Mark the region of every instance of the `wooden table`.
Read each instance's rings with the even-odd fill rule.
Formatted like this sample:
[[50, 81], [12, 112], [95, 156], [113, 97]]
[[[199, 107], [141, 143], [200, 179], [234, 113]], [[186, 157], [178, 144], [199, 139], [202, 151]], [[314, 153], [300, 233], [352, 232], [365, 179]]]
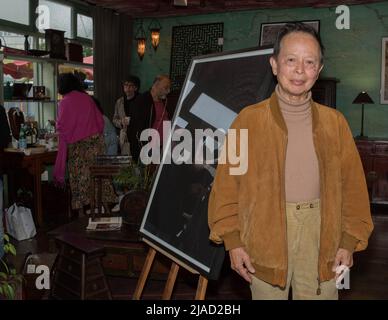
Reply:
[[[148, 250], [148, 245], [143, 242], [139, 230], [139, 225], [123, 223], [122, 229], [113, 231], [86, 231], [89, 217], [84, 216], [48, 232], [47, 235], [52, 240], [59, 236], [71, 236], [86, 239], [91, 243], [104, 248], [106, 254], [102, 259], [102, 264], [107, 274], [117, 276], [138, 277], [144, 265]], [[152, 278], [159, 279], [166, 279], [171, 262], [159, 254], [152, 269]], [[52, 248], [53, 244], [51, 240], [50, 244]]]
[[[32, 154], [28, 156], [21, 152], [6, 152], [4, 154], [3, 165], [4, 171], [9, 177], [13, 177], [18, 170], [22, 169], [26, 169], [33, 178], [34, 194], [34, 212], [36, 216], [36, 221], [39, 226], [43, 226], [42, 194], [41, 181], [41, 174], [45, 171], [45, 166], [54, 164], [56, 159], [57, 151], [48, 151], [40, 153]], [[10, 191], [11, 198], [14, 200], [16, 197], [16, 193], [15, 186], [13, 186]], [[11, 185], [14, 182], [10, 181]]]

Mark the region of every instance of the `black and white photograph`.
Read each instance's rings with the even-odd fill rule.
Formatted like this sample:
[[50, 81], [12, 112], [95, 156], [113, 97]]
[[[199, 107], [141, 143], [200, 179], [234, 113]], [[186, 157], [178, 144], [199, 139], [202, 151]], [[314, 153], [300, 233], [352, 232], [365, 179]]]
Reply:
[[[224, 247], [213, 244], [209, 239], [209, 231], [207, 217], [208, 198], [215, 173], [216, 163], [210, 164], [175, 164], [173, 160], [171, 164], [161, 163], [151, 194], [141, 227], [140, 231], [144, 236], [186, 263], [202, 274], [212, 279], [218, 277], [223, 262], [224, 252]], [[253, 50], [230, 53], [214, 54], [196, 57], [191, 62], [173, 120], [173, 130], [185, 129], [194, 134], [196, 129], [222, 130], [225, 134], [238, 113], [243, 107], [254, 103], [268, 97], [275, 84], [274, 79], [269, 68], [269, 59], [272, 49], [265, 50]], [[187, 151], [195, 162], [195, 154], [199, 148], [206, 149], [209, 139], [213, 140], [212, 136], [206, 136], [200, 146], [193, 145], [193, 149]], [[214, 145], [221, 147], [221, 141], [216, 141]], [[217, 151], [209, 150], [217, 155]], [[238, 78], [233, 76], [239, 74]]]

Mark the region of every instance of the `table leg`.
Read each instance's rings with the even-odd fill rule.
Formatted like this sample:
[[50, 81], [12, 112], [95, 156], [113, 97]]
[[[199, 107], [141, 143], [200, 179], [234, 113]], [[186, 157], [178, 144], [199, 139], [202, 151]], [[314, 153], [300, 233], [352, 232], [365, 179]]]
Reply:
[[35, 166], [35, 173], [33, 174], [34, 180], [35, 197], [34, 202], [34, 208], [36, 213], [37, 221], [37, 222], [39, 226], [43, 226], [44, 223], [43, 218], [42, 202], [41, 181], [41, 165], [39, 161], [36, 161]]

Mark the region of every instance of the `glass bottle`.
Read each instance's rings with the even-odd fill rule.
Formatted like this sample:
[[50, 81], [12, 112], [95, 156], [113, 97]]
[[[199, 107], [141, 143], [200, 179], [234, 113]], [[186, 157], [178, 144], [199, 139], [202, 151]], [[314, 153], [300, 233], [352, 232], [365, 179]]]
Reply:
[[22, 124], [20, 128], [19, 137], [19, 149], [21, 149], [22, 150], [27, 148], [27, 144], [26, 140], [24, 124]]
[[31, 147], [32, 145], [32, 134], [31, 125], [29, 124], [28, 123], [25, 127], [25, 136], [27, 147]]

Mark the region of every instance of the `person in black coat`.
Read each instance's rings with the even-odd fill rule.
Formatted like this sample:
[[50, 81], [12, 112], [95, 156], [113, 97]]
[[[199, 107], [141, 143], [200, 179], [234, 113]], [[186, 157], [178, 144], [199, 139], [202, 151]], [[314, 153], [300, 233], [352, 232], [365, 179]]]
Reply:
[[137, 162], [139, 157], [142, 145], [140, 141], [140, 136], [142, 131], [149, 128], [153, 128], [158, 130], [162, 128], [162, 120], [172, 120], [173, 112], [167, 102], [167, 96], [170, 91], [171, 82], [168, 76], [164, 75], [160, 75], [156, 77], [150, 90], [138, 96], [134, 103], [134, 108], [133, 119], [131, 119], [131, 123], [128, 134], [129, 134], [128, 138], [132, 145], [130, 145], [132, 158]]

